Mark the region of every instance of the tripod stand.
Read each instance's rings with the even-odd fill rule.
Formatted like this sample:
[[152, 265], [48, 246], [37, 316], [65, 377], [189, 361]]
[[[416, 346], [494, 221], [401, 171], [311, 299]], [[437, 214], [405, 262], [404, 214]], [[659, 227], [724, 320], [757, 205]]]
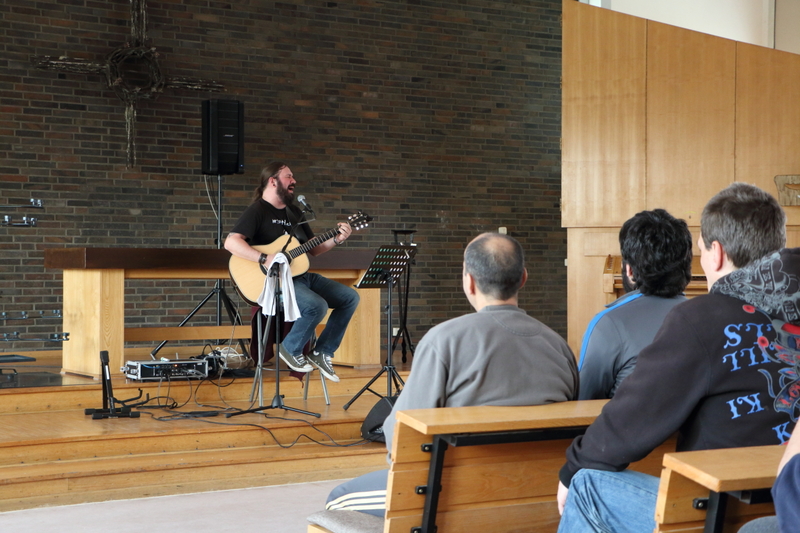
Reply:
[[[279, 355], [282, 343], [280, 325], [283, 321], [283, 296], [280, 271], [281, 267], [289, 269], [288, 264], [283, 265], [275, 259], [267, 273], [274, 285], [274, 295], [271, 306], [268, 312], [270, 316], [264, 329], [262, 330], [262, 318], [263, 314], [259, 309], [257, 318], [258, 326], [258, 362], [255, 372], [253, 386], [251, 390], [250, 401], [253, 403], [257, 389], [259, 406], [251, 409], [225, 414], [226, 418], [249, 413], [259, 412], [270, 409], [282, 409], [320, 418], [321, 414], [286, 406], [283, 401], [283, 397], [280, 393], [280, 367], [281, 359]], [[263, 365], [264, 351], [269, 338], [270, 327], [274, 324], [276, 345], [275, 356], [276, 392], [269, 406], [264, 405], [263, 396]]]
[[[223, 304], [225, 308], [232, 325], [241, 325], [242, 321], [224, 287], [224, 280], [217, 279], [214, 287], [196, 307], [179, 323], [178, 327], [182, 327], [191, 320], [194, 316], [212, 297], [216, 296], [216, 326], [221, 325], [221, 311]], [[217, 236], [216, 241], [217, 249], [222, 249], [222, 174], [217, 174]], [[150, 356], [154, 361], [156, 358], [156, 354], [170, 341], [166, 340], [160, 343], [155, 349], [150, 352]], [[239, 339], [239, 344], [244, 355], [247, 356], [248, 352], [246, 345], [243, 339]]]
[[[415, 348], [407, 327], [407, 322], [408, 302], [410, 289], [411, 267], [415, 262], [411, 259], [401, 279], [401, 282], [397, 284], [398, 294], [399, 328], [394, 337], [392, 344], [392, 352], [400, 341], [403, 363], [407, 362], [407, 348], [413, 357]], [[413, 234], [417, 231], [413, 229], [403, 229], [401, 230], [392, 230], [395, 240], [395, 244], [407, 244], [413, 246], [417, 246], [413, 242]]]
[[[141, 413], [137, 411], [131, 411], [131, 407], [123, 405], [117, 408], [112, 385], [109, 368], [109, 355], [108, 351], [104, 350], [100, 352], [103, 399], [103, 408], [94, 409], [90, 408], [85, 409], [85, 415], [91, 415], [93, 419], [126, 418], [139, 418]], [[139, 397], [141, 397], [141, 388], [140, 391]], [[120, 403], [130, 400], [126, 400]]]
[[385, 397], [369, 388], [382, 374], [387, 373], [387, 391], [386, 398], [392, 398], [392, 385], [399, 392], [404, 382], [397, 372], [392, 360], [393, 347], [392, 340], [392, 295], [395, 281], [406, 269], [409, 263], [416, 253], [416, 247], [405, 245], [387, 245], [380, 248], [365, 274], [356, 286], [358, 288], [379, 288], [384, 285], [388, 287], [387, 298], [387, 358], [386, 363], [378, 373], [349, 401], [343, 407], [344, 411], [367, 390], [379, 397]]

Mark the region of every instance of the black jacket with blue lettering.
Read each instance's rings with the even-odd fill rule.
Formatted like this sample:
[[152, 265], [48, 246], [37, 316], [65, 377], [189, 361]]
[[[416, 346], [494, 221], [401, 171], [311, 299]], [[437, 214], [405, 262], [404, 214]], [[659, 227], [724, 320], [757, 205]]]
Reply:
[[641, 351], [635, 368], [584, 435], [576, 438], [567, 451], [567, 462], [561, 470], [560, 479], [567, 487], [576, 472], [583, 467], [617, 472], [643, 457], [678, 432], [678, 451], [779, 444], [789, 439], [800, 408], [800, 349], [800, 248], [782, 250], [717, 280], [709, 293], [680, 304], [669, 313], [651, 345]]

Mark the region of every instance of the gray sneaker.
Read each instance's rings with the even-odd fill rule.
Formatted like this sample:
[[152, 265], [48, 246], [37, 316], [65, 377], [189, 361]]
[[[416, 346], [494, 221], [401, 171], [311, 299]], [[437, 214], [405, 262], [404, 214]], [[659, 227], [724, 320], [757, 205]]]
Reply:
[[314, 366], [328, 379], [334, 382], [339, 382], [340, 378], [336, 375], [332, 365], [332, 356], [314, 350], [308, 357], [309, 362]]
[[306, 373], [312, 371], [313, 367], [307, 362], [306, 357], [302, 354], [296, 356], [289, 354], [281, 344], [279, 351], [279, 356], [291, 370], [298, 372]]

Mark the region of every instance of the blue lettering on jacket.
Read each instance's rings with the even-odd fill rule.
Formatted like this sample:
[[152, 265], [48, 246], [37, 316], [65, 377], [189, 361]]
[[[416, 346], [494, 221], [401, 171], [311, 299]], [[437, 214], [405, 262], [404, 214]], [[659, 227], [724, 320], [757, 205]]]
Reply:
[[[745, 366], [753, 366], [770, 363], [772, 360], [767, 352], [767, 348], [759, 344], [758, 339], [760, 338], [766, 343], [767, 341], [763, 339], [765, 331], [772, 331], [772, 324], [747, 323], [745, 324], [733, 324], [729, 325], [724, 328], [724, 335], [728, 340], [723, 348], [736, 347], [741, 346], [744, 341], [743, 337], [737, 333], [743, 329], [747, 332], [755, 331], [756, 340], [749, 346], [724, 355], [722, 359], [723, 364], [730, 365], [730, 371], [733, 372], [741, 369]], [[773, 344], [769, 344], [768, 348], [774, 350]]]
[[[759, 387], [757, 382], [751, 382], [749, 376], [741, 376], [748, 381], [741, 384], [745, 387], [740, 394], [749, 389], [750, 394], [739, 396], [725, 402], [730, 410], [730, 420], [742, 419], [743, 422], [750, 419], [744, 416], [764, 412], [785, 413], [791, 420], [771, 428], [779, 443], [784, 443], [790, 438], [792, 423], [797, 421], [800, 410], [800, 357], [784, 346], [786, 341], [781, 339], [781, 330], [776, 330], [775, 322], [767, 316], [768, 322], [749, 322], [730, 324], [723, 328], [725, 354], [721, 358], [722, 367], [732, 372], [772, 363], [780, 363], [788, 366], [779, 370], [774, 377], [772, 368], [758, 368], [758, 372], [766, 378], [766, 391]], [[746, 383], [752, 383], [751, 388]]]
[[791, 435], [791, 432], [787, 431], [788, 426], [790, 422], [786, 422], [782, 424], [773, 428], [781, 444], [783, 444], [787, 442]]
[[726, 402], [729, 406], [733, 415], [732, 419], [740, 418], [741, 415], [735, 404], [741, 405], [746, 404], [750, 406], [750, 410], [746, 414], [751, 414], [765, 410], [761, 405], [759, 397], [759, 393], [747, 396], [742, 396], [730, 401]]
[[741, 336], [734, 332], [734, 327], [736, 330], [741, 329], [742, 325], [736, 325], [732, 324], [724, 327], [724, 335], [730, 340], [723, 346], [726, 348], [739, 345], [742, 339]]
[[755, 328], [757, 337], [763, 336], [765, 331], [773, 331], [773, 328], [771, 324], [751, 323], [747, 323], [745, 326], [745, 331], [750, 331]]
[[[744, 349], [723, 356], [723, 362], [731, 361], [730, 362], [732, 366], [731, 372], [741, 369], [739, 362], [740, 359], [749, 359], [749, 364], [746, 366], [753, 366], [771, 362], [765, 350], [763, 350], [759, 347], [757, 354], [755, 347]], [[743, 365], [746, 361], [742, 361]]]

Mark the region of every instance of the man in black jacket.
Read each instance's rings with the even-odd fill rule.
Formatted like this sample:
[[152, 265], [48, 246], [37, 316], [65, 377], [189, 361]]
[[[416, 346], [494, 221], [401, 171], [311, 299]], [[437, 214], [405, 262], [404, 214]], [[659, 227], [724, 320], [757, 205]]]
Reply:
[[785, 214], [773, 197], [754, 186], [737, 182], [711, 198], [701, 216], [700, 262], [708, 280], [709, 293], [676, 306], [667, 316], [653, 343], [641, 351], [636, 367], [585, 435], [576, 438], [567, 452], [567, 461], [560, 473], [558, 505], [562, 515], [559, 532], [640, 532], [653, 530], [658, 478], [627, 470], [629, 463], [642, 459], [677, 431], [679, 451], [776, 444], [788, 440], [797, 417], [798, 381], [794, 372], [800, 352], [800, 249], [781, 249], [785, 244]]

